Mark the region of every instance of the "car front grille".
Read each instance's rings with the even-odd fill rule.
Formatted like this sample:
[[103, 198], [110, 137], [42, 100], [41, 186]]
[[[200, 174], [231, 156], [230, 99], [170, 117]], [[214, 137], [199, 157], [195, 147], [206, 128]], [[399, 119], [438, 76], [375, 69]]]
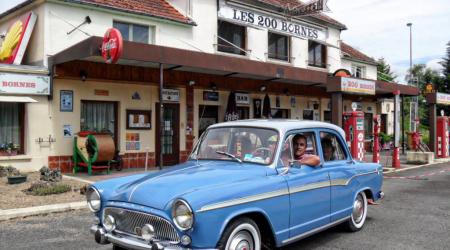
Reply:
[[120, 208], [115, 208], [109, 207], [104, 209], [104, 217], [110, 215], [114, 217], [116, 221], [116, 231], [120, 233], [120, 232], [133, 235], [134, 236], [141, 237], [140, 233], [140, 229], [146, 224], [150, 224], [154, 227], [155, 231], [155, 235], [154, 240], [159, 241], [169, 242], [173, 244], [177, 244], [181, 241], [175, 229], [170, 222], [160, 217], [144, 213]]

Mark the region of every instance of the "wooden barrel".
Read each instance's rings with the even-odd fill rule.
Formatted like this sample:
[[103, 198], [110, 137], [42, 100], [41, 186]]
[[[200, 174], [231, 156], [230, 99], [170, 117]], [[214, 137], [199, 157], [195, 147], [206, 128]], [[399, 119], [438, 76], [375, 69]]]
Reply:
[[92, 154], [90, 154], [92, 163], [93, 162], [104, 162], [109, 161], [113, 159], [116, 151], [115, 146], [113, 139], [111, 135], [103, 134], [97, 135], [99, 134], [96, 135], [88, 135], [88, 140], [87, 144], [88, 150], [92, 148]]

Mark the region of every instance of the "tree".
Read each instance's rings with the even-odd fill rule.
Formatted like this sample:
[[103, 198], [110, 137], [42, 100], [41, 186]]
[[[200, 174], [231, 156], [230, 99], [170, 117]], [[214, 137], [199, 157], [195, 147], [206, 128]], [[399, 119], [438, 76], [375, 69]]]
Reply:
[[377, 62], [378, 62], [377, 71], [377, 80], [379, 80], [389, 82], [396, 82], [394, 81], [397, 76], [391, 70], [390, 65], [386, 62], [384, 58], [380, 58]]
[[[447, 44], [446, 53], [446, 55], [440, 63], [443, 66], [442, 73], [441, 81], [436, 84], [436, 89], [440, 92], [450, 94], [450, 40]], [[443, 109], [446, 115], [446, 116], [450, 116], [450, 106], [445, 106], [441, 107], [437, 107]]]

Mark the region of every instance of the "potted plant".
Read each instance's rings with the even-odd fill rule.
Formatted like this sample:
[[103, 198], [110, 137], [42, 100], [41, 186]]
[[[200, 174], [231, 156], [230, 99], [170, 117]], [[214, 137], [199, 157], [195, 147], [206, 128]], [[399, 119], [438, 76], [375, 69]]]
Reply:
[[11, 166], [8, 166], [7, 169], [7, 173], [8, 184], [17, 184], [25, 182], [27, 179], [27, 175], [20, 173], [20, 171], [15, 168]]
[[0, 144], [0, 156], [16, 156], [20, 149], [20, 145], [19, 144], [15, 144], [11, 142], [10, 143], [6, 143]]

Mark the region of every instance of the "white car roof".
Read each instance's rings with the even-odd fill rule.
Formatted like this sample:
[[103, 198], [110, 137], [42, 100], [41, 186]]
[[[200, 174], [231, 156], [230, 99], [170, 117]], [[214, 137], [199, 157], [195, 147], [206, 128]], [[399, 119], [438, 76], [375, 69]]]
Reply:
[[345, 140], [345, 134], [342, 128], [330, 123], [314, 121], [309, 121], [311, 120], [306, 121], [291, 119], [250, 119], [248, 120], [242, 120], [226, 122], [218, 123], [210, 126], [210, 128], [224, 127], [235, 126], [248, 126], [255, 127], [268, 128], [275, 129], [279, 131], [283, 134], [290, 130], [303, 129], [325, 128], [329, 129], [334, 130], [341, 134]]

